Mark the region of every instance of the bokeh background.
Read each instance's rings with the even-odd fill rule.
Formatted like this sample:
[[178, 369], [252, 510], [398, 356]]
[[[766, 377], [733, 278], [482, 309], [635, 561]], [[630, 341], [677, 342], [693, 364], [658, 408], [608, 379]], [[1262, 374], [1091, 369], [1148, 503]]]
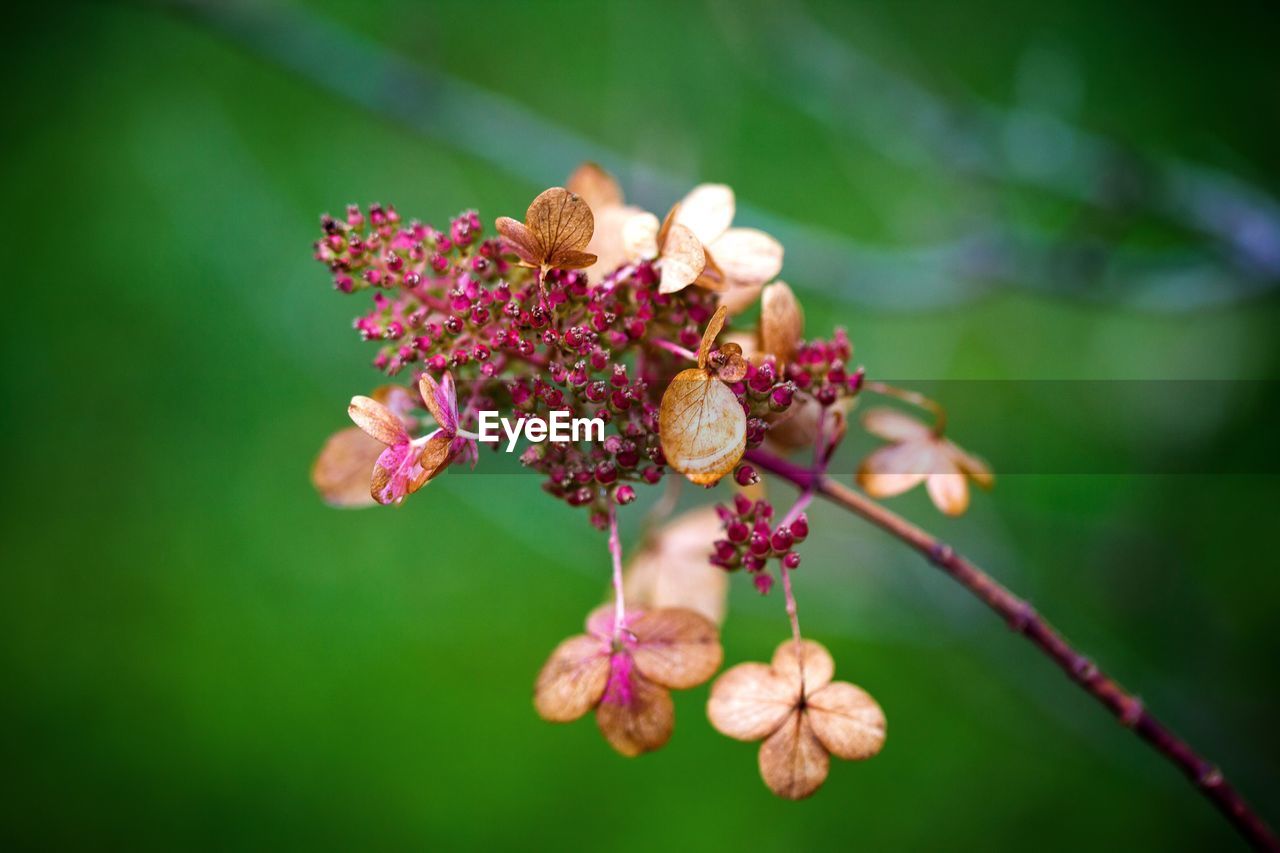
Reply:
[[[449, 475], [399, 511], [336, 512], [313, 495], [306, 472], [323, 438], [345, 422], [345, 400], [377, 382], [349, 325], [356, 303], [335, 293], [309, 252], [321, 211], [377, 200], [437, 223], [470, 206], [491, 222], [592, 156], [621, 176], [636, 200], [659, 211], [701, 179], [735, 185], [742, 224], [767, 226], [789, 247], [785, 275], [806, 302], [810, 330], [847, 325], [861, 361], [880, 377], [931, 382], [955, 408], [953, 434], [1007, 474], [962, 520], [940, 520], [919, 494], [893, 500], [1022, 594], [1223, 768], [1266, 816], [1280, 821], [1275, 436], [1280, 264], [1280, 81], [1269, 5], [973, 2], [888, 4], [396, 2], [34, 4], [6, 9], [2, 182], [8, 318], [0, 341], [6, 481], [0, 535], [0, 722], [5, 746], [0, 840], [7, 849], [943, 849], [1230, 848], [1232, 831], [1182, 778], [950, 581], [872, 528], [820, 507], [797, 581], [804, 625], [887, 708], [891, 735], [883, 755], [863, 765], [837, 764], [820, 794], [798, 805], [772, 799], [757, 777], [754, 748], [715, 735], [701, 714], [707, 687], [680, 694], [672, 744], [636, 761], [614, 755], [590, 723], [543, 725], [530, 708], [531, 681], [548, 652], [602, 595], [608, 568], [603, 539], [523, 475]], [[759, 596], [735, 583], [725, 635], [726, 661], [762, 659], [787, 632], [781, 599]]]

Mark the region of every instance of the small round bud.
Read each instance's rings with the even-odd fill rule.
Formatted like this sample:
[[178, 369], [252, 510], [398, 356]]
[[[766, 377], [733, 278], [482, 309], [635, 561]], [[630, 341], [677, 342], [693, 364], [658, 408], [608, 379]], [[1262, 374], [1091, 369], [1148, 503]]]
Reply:
[[755, 484], [759, 482], [759, 478], [754, 468], [749, 465], [741, 465], [735, 472], [735, 481], [741, 486], [747, 486]]
[[622, 505], [626, 505], [632, 503], [636, 498], [635, 490], [632, 486], [623, 484], [616, 489], [614, 493], [614, 499], [617, 504]]
[[801, 561], [800, 556], [796, 551], [790, 551], [785, 554], [782, 561], [785, 568], [789, 570], [793, 570], [799, 567]]
[[774, 531], [770, 541], [771, 546], [775, 552], [781, 554], [787, 552], [795, 542], [789, 527], [784, 525], [779, 527]]

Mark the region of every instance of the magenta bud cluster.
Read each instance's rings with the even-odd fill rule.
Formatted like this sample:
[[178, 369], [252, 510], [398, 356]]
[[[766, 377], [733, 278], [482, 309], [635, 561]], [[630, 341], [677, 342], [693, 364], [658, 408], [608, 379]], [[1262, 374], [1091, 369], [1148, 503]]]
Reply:
[[793, 549], [809, 536], [808, 518], [802, 513], [786, 524], [775, 520], [775, 510], [770, 502], [763, 499], [754, 501], [739, 492], [730, 505], [717, 505], [716, 509], [726, 535], [713, 543], [713, 551], [709, 559], [712, 564], [728, 571], [744, 569], [751, 575], [756, 586], [762, 593], [767, 593], [772, 586], [773, 580], [769, 572], [770, 561], [775, 560], [788, 570], [794, 570], [800, 566], [800, 554]]

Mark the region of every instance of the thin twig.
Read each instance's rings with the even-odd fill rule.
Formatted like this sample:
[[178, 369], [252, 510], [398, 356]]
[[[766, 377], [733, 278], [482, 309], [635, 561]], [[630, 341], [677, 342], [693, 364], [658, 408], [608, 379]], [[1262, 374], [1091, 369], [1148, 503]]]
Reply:
[[824, 475], [761, 450], [747, 451], [747, 460], [762, 469], [792, 483], [804, 493], [812, 491], [865, 519], [916, 550], [998, 613], [1014, 631], [1021, 634], [1062, 668], [1069, 678], [1105, 706], [1124, 726], [1131, 729], [1180, 770], [1256, 850], [1280, 851], [1280, 843], [1262, 818], [1249, 805], [1217, 768], [1148, 712], [1139, 698], [1129, 693], [1072, 646], [1027, 603], [940, 540], [872, 500]]

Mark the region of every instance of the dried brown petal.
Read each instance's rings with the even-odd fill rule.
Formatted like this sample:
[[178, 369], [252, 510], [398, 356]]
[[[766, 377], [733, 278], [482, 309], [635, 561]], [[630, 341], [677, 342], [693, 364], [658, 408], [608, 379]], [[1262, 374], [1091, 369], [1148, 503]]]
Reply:
[[931, 439], [881, 447], [869, 455], [862, 463], [857, 474], [857, 482], [870, 496], [878, 498], [892, 497], [918, 485], [935, 469], [937, 462], [937, 447]]
[[772, 659], [771, 666], [778, 675], [794, 685], [801, 685], [807, 696], [831, 682], [834, 672], [834, 661], [824, 646], [812, 640], [801, 640], [798, 648], [794, 638], [782, 643], [776, 650]]
[[628, 259], [633, 261], [651, 260], [657, 257], [659, 252], [658, 236], [659, 232], [659, 221], [654, 214], [647, 212], [640, 212], [627, 219], [622, 228], [623, 247]]
[[[326, 502], [332, 506], [350, 508], [370, 506], [375, 504], [370, 492], [371, 473], [378, 457], [384, 449], [384, 445], [354, 425], [339, 431], [328, 438], [313, 465], [311, 475], [313, 484]], [[708, 566], [711, 570], [724, 575], [721, 570]]]
[[931, 435], [931, 429], [921, 421], [899, 410], [885, 407], [867, 410], [862, 419], [865, 429], [872, 434], [889, 441], [900, 443], [928, 439]]
[[[940, 511], [951, 516], [960, 516], [966, 511], [969, 504], [969, 492], [966, 477], [954, 468], [955, 473], [932, 473], [926, 479], [926, 487], [931, 500]], [[948, 460], [945, 465], [952, 465]]]
[[776, 239], [762, 231], [750, 228], [731, 228], [707, 247], [726, 279], [735, 285], [744, 286], [761, 285], [774, 279], [780, 273], [783, 263], [783, 247]]
[[423, 372], [419, 378], [419, 391], [424, 403], [438, 425], [444, 425], [452, 422], [456, 419], [451, 413], [447, 413], [441, 408], [439, 387], [435, 380], [427, 373]]
[[727, 572], [709, 563], [710, 543], [721, 534], [721, 522], [713, 507], [704, 506], [677, 517], [656, 531], [634, 555], [624, 577], [624, 594], [627, 602], [641, 608], [683, 607], [697, 611], [717, 624], [723, 620], [729, 581]]
[[752, 741], [763, 739], [776, 731], [796, 708], [799, 700], [799, 689], [764, 664], [751, 662], [740, 664], [723, 673], [713, 684], [707, 706], [708, 719], [720, 733], [739, 740]]
[[541, 266], [544, 255], [543, 247], [535, 234], [523, 224], [509, 217], [499, 217], [495, 222], [496, 229], [519, 257], [523, 266], [537, 268]]
[[422, 472], [411, 482], [409, 490], [410, 495], [415, 492], [445, 469], [451, 460], [452, 438], [444, 433], [440, 433], [432, 436], [426, 443], [421, 452], [419, 463]]
[[371, 398], [363, 396], [354, 396], [349, 404], [348, 413], [352, 420], [366, 433], [383, 444], [388, 446], [408, 441], [409, 437], [400, 419], [384, 405]]
[[526, 214], [526, 225], [537, 239], [542, 249], [541, 264], [548, 267], [567, 269], [580, 268], [594, 263], [596, 257], [587, 255], [584, 251], [594, 231], [594, 217], [590, 207], [581, 197], [561, 187], [553, 187], [538, 195], [530, 205]]
[[761, 343], [763, 351], [773, 354], [782, 365], [790, 360], [803, 335], [803, 313], [799, 303], [789, 286], [780, 281], [765, 287], [762, 291], [760, 329]]
[[678, 373], [664, 393], [660, 404], [659, 423], [662, 448], [668, 463], [696, 484], [712, 484], [733, 470], [744, 453], [746, 441], [746, 416], [734, 393], [723, 383], [699, 369], [691, 368]]
[[709, 245], [724, 234], [732, 222], [735, 211], [735, 199], [732, 189], [722, 184], [703, 184], [694, 188], [681, 202], [675, 221], [689, 228], [703, 245]]
[[661, 242], [660, 277], [659, 292], [664, 293], [672, 293], [680, 291], [697, 280], [706, 263], [706, 257], [702, 245], [688, 228], [677, 224], [672, 226], [665, 242]]
[[615, 178], [596, 163], [587, 161], [581, 164], [568, 179], [566, 186], [569, 191], [578, 195], [589, 205], [597, 218], [606, 208], [620, 206], [623, 202], [623, 193]]
[[988, 490], [994, 486], [994, 477], [988, 464], [983, 460], [965, 451], [953, 443], [948, 441], [945, 444], [947, 452], [958, 467], [983, 489]]
[[633, 676], [631, 680], [630, 700], [629, 704], [618, 704], [608, 701], [601, 702], [597, 708], [596, 717], [599, 728], [610, 744], [622, 755], [631, 757], [660, 748], [669, 740], [674, 727], [674, 708], [669, 692], [639, 676]]
[[804, 714], [794, 711], [780, 728], [765, 740], [759, 752], [759, 763], [761, 774], [767, 786], [778, 796], [794, 800], [803, 799], [818, 789], [826, 779], [829, 769], [829, 754], [818, 740]]
[[636, 667], [642, 675], [659, 685], [674, 689], [688, 689], [704, 682], [715, 673], [724, 658], [716, 625], [699, 613], [684, 608], [665, 608], [644, 612], [630, 626], [638, 641], [632, 655]]
[[534, 705], [540, 716], [551, 722], [568, 722], [579, 718], [599, 702], [604, 692], [609, 674], [609, 658], [602, 646], [600, 639], [587, 635], [575, 635], [561, 642], [548, 659], [540, 672], [535, 685]]
[[656, 239], [659, 251], [663, 251], [671, 229], [675, 222], [681, 205], [678, 201], [668, 211], [662, 221], [659, 229], [656, 235]]
[[860, 688], [846, 682], [832, 682], [806, 699], [806, 713], [814, 733], [823, 746], [831, 753], [845, 760], [864, 760], [877, 754], [883, 745], [886, 734], [886, 723], [883, 711], [873, 698]]
[[725, 322], [726, 310], [720, 306], [708, 322], [703, 334], [697, 355], [697, 366], [705, 369], [708, 355], [714, 345], [715, 340], [722, 330]]

